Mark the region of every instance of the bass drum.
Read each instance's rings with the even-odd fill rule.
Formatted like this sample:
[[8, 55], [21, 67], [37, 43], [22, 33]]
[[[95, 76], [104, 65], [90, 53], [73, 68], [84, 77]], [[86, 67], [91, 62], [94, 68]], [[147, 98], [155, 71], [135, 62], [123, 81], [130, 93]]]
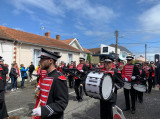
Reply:
[[84, 91], [87, 96], [97, 99], [105, 100], [109, 100], [111, 97], [113, 93], [114, 89], [112, 77], [112, 75], [108, 73], [106, 74], [102, 72], [90, 72], [87, 76], [87, 77], [85, 81]]

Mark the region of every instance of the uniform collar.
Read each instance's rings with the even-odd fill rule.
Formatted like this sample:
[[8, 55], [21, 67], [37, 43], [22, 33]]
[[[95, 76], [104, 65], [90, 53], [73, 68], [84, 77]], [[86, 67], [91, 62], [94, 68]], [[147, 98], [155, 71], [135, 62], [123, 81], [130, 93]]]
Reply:
[[52, 70], [52, 71], [48, 73], [48, 75], [52, 73], [56, 72], [56, 69]]

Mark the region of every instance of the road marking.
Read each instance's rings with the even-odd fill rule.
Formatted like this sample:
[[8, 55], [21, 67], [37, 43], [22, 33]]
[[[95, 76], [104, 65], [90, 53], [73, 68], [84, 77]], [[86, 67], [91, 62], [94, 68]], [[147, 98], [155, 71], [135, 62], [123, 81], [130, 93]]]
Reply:
[[21, 110], [24, 108], [18, 108], [20, 109], [17, 109], [7, 112], [10, 113]]
[[11, 92], [11, 94], [18, 93], [19, 92], [23, 92], [21, 91], [13, 91], [15, 92]]
[[75, 93], [75, 91], [71, 92], [69, 94]]

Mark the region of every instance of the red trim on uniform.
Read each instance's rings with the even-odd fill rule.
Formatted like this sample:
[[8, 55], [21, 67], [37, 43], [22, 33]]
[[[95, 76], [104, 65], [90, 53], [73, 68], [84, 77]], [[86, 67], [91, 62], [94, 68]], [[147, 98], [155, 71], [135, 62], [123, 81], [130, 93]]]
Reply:
[[62, 80], [66, 80], [66, 77], [64, 76], [59, 76], [58, 78]]
[[123, 119], [117, 114], [115, 114], [113, 118], [114, 119]]
[[78, 79], [78, 77], [75, 77], [75, 79]]
[[107, 71], [106, 68], [103, 68], [101, 71], [101, 72], [108, 73], [112, 74], [113, 77], [114, 74], [114, 70], [110, 69], [112, 70]]
[[81, 71], [83, 67], [84, 64], [78, 64], [77, 67], [78, 70]]
[[121, 73], [121, 71], [118, 71], [118, 73]]
[[131, 80], [132, 75], [134, 67], [134, 65], [132, 63], [131, 65], [127, 64], [123, 67], [122, 73], [122, 77], [123, 79], [127, 78], [128, 80], [129, 83]]

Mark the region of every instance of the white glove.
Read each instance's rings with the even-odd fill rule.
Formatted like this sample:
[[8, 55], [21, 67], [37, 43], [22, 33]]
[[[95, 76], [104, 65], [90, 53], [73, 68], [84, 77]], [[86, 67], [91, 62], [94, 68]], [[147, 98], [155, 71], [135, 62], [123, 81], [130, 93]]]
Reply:
[[33, 113], [30, 115], [35, 116], [41, 116], [41, 107], [39, 107], [32, 110]]
[[137, 78], [134, 76], [132, 76], [131, 79], [134, 80]]
[[146, 78], [143, 79], [146, 80]]
[[128, 81], [127, 77], [126, 79], [125, 77], [125, 81]]
[[85, 71], [81, 70], [79, 71], [83, 72]]

